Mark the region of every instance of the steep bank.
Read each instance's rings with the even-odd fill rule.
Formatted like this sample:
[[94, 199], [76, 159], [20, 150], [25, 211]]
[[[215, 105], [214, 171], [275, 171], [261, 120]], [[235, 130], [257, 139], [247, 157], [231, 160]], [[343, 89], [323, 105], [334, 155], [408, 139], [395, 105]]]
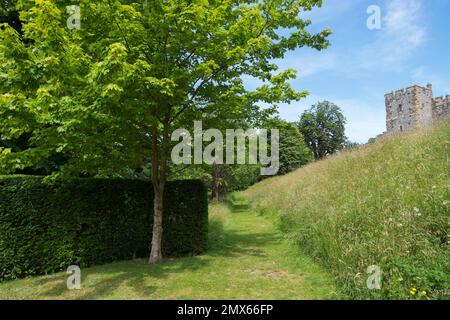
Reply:
[[[444, 124], [426, 131], [388, 137], [358, 150], [331, 157], [300, 169], [285, 176], [268, 179], [252, 187], [243, 193], [255, 209], [276, 219], [285, 236], [297, 243], [299, 252], [306, 253], [331, 271], [344, 292], [352, 298], [418, 298], [422, 299], [449, 298], [450, 279], [449, 275], [450, 247], [448, 238], [450, 207], [449, 185], [450, 124]], [[379, 266], [381, 273], [381, 290], [367, 289], [368, 266]]]

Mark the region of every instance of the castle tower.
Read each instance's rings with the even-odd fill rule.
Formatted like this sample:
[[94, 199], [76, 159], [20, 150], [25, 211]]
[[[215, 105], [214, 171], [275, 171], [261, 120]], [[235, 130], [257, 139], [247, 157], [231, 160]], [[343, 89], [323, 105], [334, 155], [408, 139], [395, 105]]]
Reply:
[[414, 85], [404, 89], [389, 93], [385, 95], [386, 115], [386, 125], [388, 133], [394, 133], [419, 128], [425, 127], [433, 122], [433, 98], [432, 87], [430, 84], [425, 87]]

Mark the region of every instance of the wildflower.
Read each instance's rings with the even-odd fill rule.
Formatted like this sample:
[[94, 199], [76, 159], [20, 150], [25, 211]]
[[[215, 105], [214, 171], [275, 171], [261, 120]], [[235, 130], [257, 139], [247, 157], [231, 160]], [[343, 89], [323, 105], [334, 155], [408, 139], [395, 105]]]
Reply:
[[418, 213], [420, 212], [419, 208], [415, 207], [414, 206], [414, 210], [417, 214]]
[[421, 293], [422, 295], [426, 295], [427, 293], [424, 289]]

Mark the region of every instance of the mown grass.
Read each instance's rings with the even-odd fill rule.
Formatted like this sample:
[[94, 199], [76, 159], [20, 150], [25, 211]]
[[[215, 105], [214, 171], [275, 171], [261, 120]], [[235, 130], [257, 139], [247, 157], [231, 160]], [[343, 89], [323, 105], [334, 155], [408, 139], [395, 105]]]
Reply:
[[[250, 188], [244, 194], [258, 211], [276, 218], [285, 236], [296, 242], [299, 247], [298, 252], [306, 253], [331, 271], [342, 290], [349, 298], [436, 299], [448, 299], [450, 284], [450, 247], [449, 230], [450, 200], [449, 191], [450, 125], [443, 124], [430, 130], [385, 138], [363, 148], [331, 157], [300, 169], [290, 174], [266, 180]], [[382, 269], [381, 290], [369, 290], [366, 283], [368, 278], [367, 268], [373, 264]]]
[[61, 273], [0, 283], [0, 299], [257, 299], [323, 299], [336, 297], [332, 277], [308, 258], [295, 253], [295, 248], [283, 239], [276, 227], [265, 218], [250, 212], [231, 213], [225, 204], [215, 204], [210, 207], [210, 230], [209, 249], [206, 255], [168, 260], [162, 264], [150, 266], [143, 260], [125, 261], [82, 269], [81, 290], [68, 290], [66, 286], [67, 274]]

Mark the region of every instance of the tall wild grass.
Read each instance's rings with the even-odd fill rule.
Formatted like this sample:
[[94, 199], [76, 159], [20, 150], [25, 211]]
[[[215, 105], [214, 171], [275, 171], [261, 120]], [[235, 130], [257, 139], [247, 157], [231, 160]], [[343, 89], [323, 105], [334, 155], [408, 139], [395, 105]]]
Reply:
[[[299, 249], [313, 257], [332, 272], [343, 293], [349, 298], [366, 299], [392, 298], [397, 299], [448, 299], [450, 284], [450, 240], [449, 236], [450, 216], [449, 172], [450, 154], [450, 124], [443, 124], [427, 130], [387, 137], [365, 147], [333, 156], [300, 169], [288, 175], [265, 180], [243, 193], [256, 209], [263, 213], [273, 215], [286, 236], [298, 243]], [[381, 270], [381, 289], [368, 289], [368, 266], [377, 265]]]

